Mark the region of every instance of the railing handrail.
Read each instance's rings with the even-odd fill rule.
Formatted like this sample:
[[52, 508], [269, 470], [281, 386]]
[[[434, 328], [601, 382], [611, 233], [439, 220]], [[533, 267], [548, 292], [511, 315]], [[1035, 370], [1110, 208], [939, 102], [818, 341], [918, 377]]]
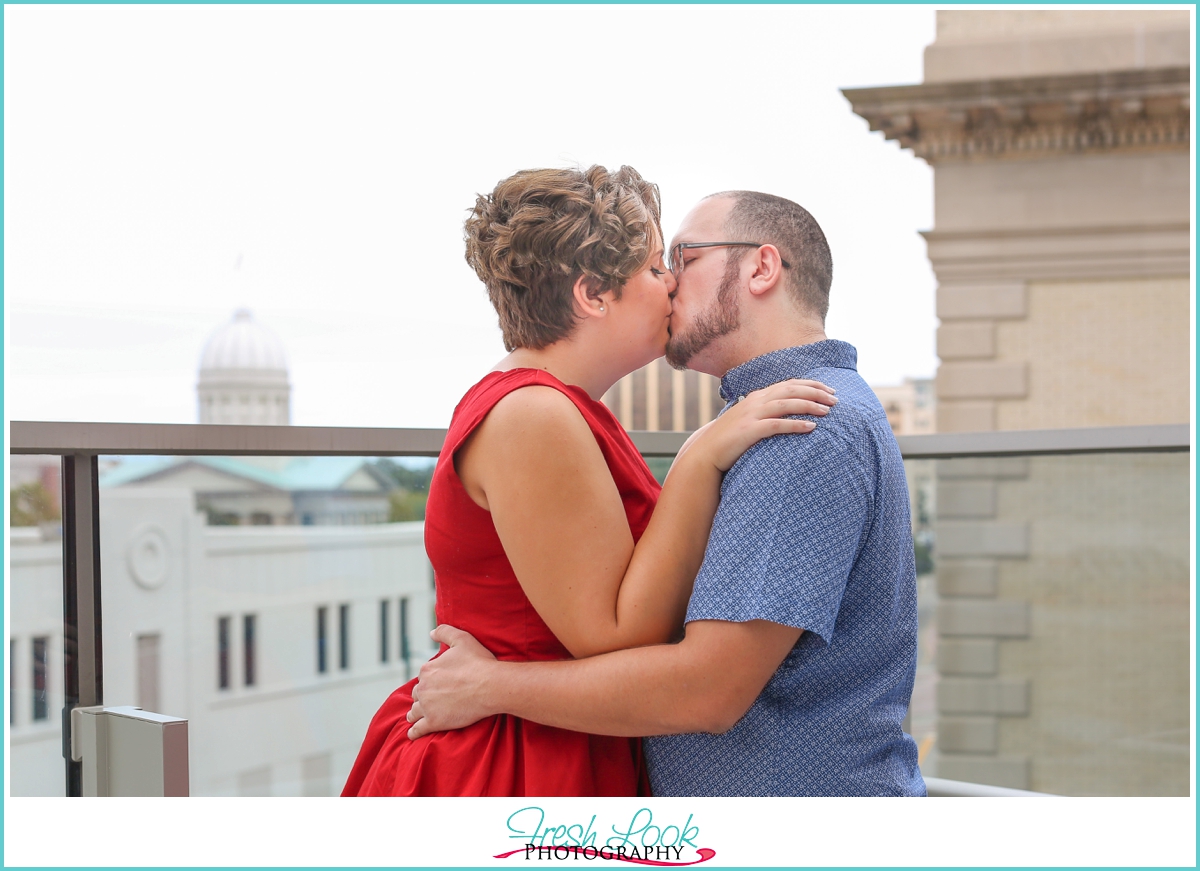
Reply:
[[[59, 455], [270, 456], [437, 456], [445, 439], [445, 429], [277, 426], [253, 425], [104, 423], [35, 421], [11, 421], [9, 454]], [[1189, 424], [1159, 425], [907, 435], [897, 439], [905, 458], [1165, 451], [1190, 450]], [[638, 450], [646, 456], [673, 456], [691, 433], [634, 431], [629, 434]]]
[[960, 781], [924, 776], [928, 797], [1034, 798], [1054, 797], [1052, 794]]

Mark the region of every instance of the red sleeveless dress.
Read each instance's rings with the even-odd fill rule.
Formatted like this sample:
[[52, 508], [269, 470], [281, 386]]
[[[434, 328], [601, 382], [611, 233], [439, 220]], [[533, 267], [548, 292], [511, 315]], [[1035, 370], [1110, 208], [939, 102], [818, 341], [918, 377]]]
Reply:
[[[649, 522], [660, 488], [623, 428], [604, 405], [591, 399], [586, 392], [539, 370], [519, 369], [489, 373], [463, 397], [456, 409], [432, 479], [425, 520], [425, 546], [435, 571], [437, 621], [469, 631], [501, 661], [542, 661], [572, 658], [535, 611], [519, 584], [495, 530], [490, 513], [473, 502], [455, 472], [453, 455], [499, 400], [512, 391], [530, 385], [550, 386], [571, 399], [589, 424], [617, 485], [634, 539], [639, 539]], [[342, 794], [346, 796], [625, 796], [650, 794], [639, 739], [598, 736], [544, 726], [508, 715], [492, 716], [461, 730], [435, 733], [413, 742], [406, 738], [413, 680], [392, 693], [374, 717]]]

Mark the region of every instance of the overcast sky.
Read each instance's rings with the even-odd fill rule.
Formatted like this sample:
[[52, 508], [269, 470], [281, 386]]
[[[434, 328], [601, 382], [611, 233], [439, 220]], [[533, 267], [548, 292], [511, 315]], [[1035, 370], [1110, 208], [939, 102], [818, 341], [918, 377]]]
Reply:
[[814, 213], [830, 240], [836, 266], [828, 333], [858, 346], [861, 373], [874, 385], [934, 374], [934, 282], [918, 231], [932, 227], [932, 174], [927, 165], [867, 128], [837, 89], [921, 81], [923, 49], [934, 37], [934, 11], [922, 7], [501, 6], [29, 6], [4, 7], [5, 412], [8, 419], [194, 422], [197, 365], [206, 337], [243, 305], [282, 339], [289, 358], [295, 425], [444, 426], [462, 393], [504, 354], [494, 313], [462, 254], [462, 221], [475, 196], [519, 168], [629, 163], [662, 188], [667, 236], [692, 204], [708, 192], [738, 188], [764, 190], [794, 199]]

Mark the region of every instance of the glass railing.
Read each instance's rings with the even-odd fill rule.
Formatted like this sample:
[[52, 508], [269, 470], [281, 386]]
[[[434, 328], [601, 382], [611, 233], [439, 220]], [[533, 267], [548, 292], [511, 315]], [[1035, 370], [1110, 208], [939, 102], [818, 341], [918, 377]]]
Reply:
[[[422, 544], [423, 488], [441, 431], [13, 423], [11, 452], [64, 455], [63, 521], [14, 528], [10, 544], [10, 745], [13, 795], [64, 794], [61, 709], [74, 704], [130, 704], [189, 719], [192, 795], [330, 795], [340, 790], [371, 716], [388, 693], [414, 675], [428, 654], [433, 615], [432, 575]], [[905, 437], [900, 440], [910, 484], [921, 622], [917, 677], [908, 723], [928, 776], [941, 779], [940, 794], [979, 794], [991, 787], [1077, 795], [1186, 795], [1189, 775], [1189, 451], [1187, 427], [1134, 428]], [[636, 444], [663, 472], [686, 433], [633, 433]], [[91, 519], [86, 492], [99, 509]]]
[[59, 473], [61, 460], [56, 456], [20, 456], [10, 464], [10, 533], [8, 553], [9, 598], [8, 679], [8, 728], [12, 795], [63, 796], [65, 787], [61, 713], [64, 707], [63, 562]]

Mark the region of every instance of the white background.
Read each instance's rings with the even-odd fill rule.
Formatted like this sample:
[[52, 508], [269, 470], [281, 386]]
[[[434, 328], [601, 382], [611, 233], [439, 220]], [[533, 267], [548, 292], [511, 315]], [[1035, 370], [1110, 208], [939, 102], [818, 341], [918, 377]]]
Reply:
[[647, 866], [592, 860], [526, 862], [522, 854], [498, 861], [491, 857], [523, 845], [507, 839], [506, 818], [531, 803], [545, 808], [548, 821], [585, 823], [596, 813], [598, 830], [627, 823], [641, 807], [651, 807], [656, 823], [680, 825], [690, 813], [699, 831], [696, 844], [716, 850], [716, 857], [698, 868], [765, 866], [1074, 866], [1078, 867], [1195, 866], [1195, 804], [1189, 798], [1075, 799], [502, 799], [128, 799], [91, 801], [25, 798], [5, 801], [5, 866], [147, 865], [356, 867], [373, 865], [520, 868], [604, 869], [627, 871]]
[[504, 354], [494, 313], [462, 254], [462, 221], [475, 196], [521, 167], [631, 164], [662, 188], [667, 235], [700, 196], [723, 189], [761, 189], [797, 200], [816, 216], [829, 237], [836, 263], [828, 334], [858, 346], [861, 372], [874, 385], [934, 374], [933, 278], [918, 231], [933, 226], [931, 169], [853, 114], [838, 88], [921, 81], [923, 47], [934, 38], [934, 11], [921, 7], [463, 6], [214, 6], [7, 6], [4, 10], [6, 414], [9, 419], [193, 422], [199, 353], [207, 336], [243, 304], [281, 338], [289, 354], [296, 425], [445, 426], [460, 395]]

